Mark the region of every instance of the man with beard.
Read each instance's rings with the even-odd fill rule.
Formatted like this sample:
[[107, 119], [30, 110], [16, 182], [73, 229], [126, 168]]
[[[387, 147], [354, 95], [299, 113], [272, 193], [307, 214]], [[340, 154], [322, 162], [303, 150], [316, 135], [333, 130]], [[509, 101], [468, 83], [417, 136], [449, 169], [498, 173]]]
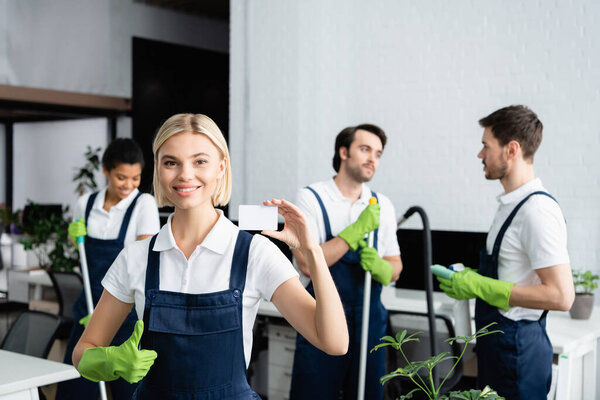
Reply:
[[[299, 191], [296, 204], [306, 216], [313, 232], [319, 241], [344, 306], [349, 330], [350, 342], [348, 353], [343, 356], [329, 356], [314, 347], [300, 334], [297, 338], [291, 388], [291, 399], [357, 399], [357, 393], [364, 279], [365, 270], [371, 272], [373, 278], [370, 309], [368, 348], [373, 348], [385, 334], [387, 322], [387, 313], [380, 300], [382, 286], [398, 279], [402, 266], [396, 234], [396, 220], [394, 208], [389, 199], [380, 193], [372, 192], [365, 183], [371, 180], [378, 166], [386, 141], [386, 135], [381, 128], [369, 123], [343, 129], [336, 138], [333, 166], [337, 174], [333, 179], [313, 184]], [[368, 354], [365, 398], [377, 400], [382, 399], [383, 393], [379, 378], [385, 374], [385, 352], [378, 351]], [[296, 262], [301, 272], [310, 279], [309, 272], [300, 252], [293, 252]], [[365, 236], [373, 230], [373, 248], [366, 247]], [[378, 204], [368, 205], [372, 195], [378, 199]], [[314, 296], [312, 284], [308, 283], [307, 290]]]
[[531, 110], [523, 106], [509, 106], [496, 111], [478, 122], [484, 129], [482, 140], [483, 147], [477, 156], [482, 160], [486, 179], [500, 181], [505, 191], [498, 198], [499, 205], [487, 238], [486, 249], [482, 251], [478, 272], [468, 269], [453, 274], [451, 280], [440, 278], [441, 288], [451, 297], [458, 299], [477, 298], [475, 319], [477, 330], [495, 321], [491, 328], [504, 332], [477, 338], [478, 374], [478, 386], [490, 385], [499, 395], [512, 400], [525, 399], [529, 400], [546, 399], [551, 382], [552, 348], [545, 329], [546, 313], [550, 310], [567, 311], [575, 298], [567, 248], [567, 234], [565, 221], [557, 201], [548, 193], [534, 173], [533, 162], [534, 155], [542, 140], [542, 123]]

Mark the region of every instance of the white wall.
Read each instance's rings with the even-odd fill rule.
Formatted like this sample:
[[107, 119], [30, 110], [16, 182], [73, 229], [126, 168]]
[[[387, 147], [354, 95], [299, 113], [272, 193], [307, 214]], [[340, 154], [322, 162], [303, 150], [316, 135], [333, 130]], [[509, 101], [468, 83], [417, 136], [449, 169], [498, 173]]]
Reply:
[[[65, 121], [25, 123], [14, 123], [13, 204], [13, 209], [23, 209], [28, 199], [38, 203], [69, 205], [72, 212], [77, 198], [75, 191], [77, 184], [72, 181], [75, 171], [86, 164], [85, 154], [88, 145], [93, 148], [102, 147], [102, 151], [106, 148], [108, 139], [108, 129], [107, 120], [103, 118]], [[106, 180], [100, 171], [96, 175], [96, 182], [100, 189], [106, 185]]]
[[[234, 171], [233, 216], [241, 203], [255, 203], [273, 196], [293, 198], [298, 187], [333, 176], [331, 161], [335, 136], [343, 127], [364, 122], [380, 124], [390, 138], [372, 187], [390, 196], [399, 215], [415, 203], [425, 208], [434, 229], [476, 231], [487, 231], [496, 208], [495, 196], [502, 190], [499, 183], [484, 180], [481, 162], [477, 158], [482, 132], [477, 120], [506, 104], [524, 104], [530, 106], [545, 124], [544, 139], [535, 161], [536, 173], [559, 200], [568, 223], [570, 255], [573, 267], [600, 270], [600, 91], [600, 24], [600, 3], [590, 0], [559, 2], [501, 1], [433, 1], [382, 0], [377, 2], [348, 1], [232, 0], [231, 25], [231, 107], [230, 144]], [[420, 227], [417, 217], [405, 226]]]
[[132, 122], [131, 117], [125, 116], [123, 116], [117, 119], [116, 136], [119, 138], [127, 138], [131, 139], [132, 137]]
[[131, 97], [131, 49], [133, 36], [186, 45], [223, 52], [228, 52], [228, 23], [138, 3], [128, 0], [56, 0], [49, 2], [40, 2], [36, 0], [0, 0], [0, 84], [5, 84], [116, 96]]

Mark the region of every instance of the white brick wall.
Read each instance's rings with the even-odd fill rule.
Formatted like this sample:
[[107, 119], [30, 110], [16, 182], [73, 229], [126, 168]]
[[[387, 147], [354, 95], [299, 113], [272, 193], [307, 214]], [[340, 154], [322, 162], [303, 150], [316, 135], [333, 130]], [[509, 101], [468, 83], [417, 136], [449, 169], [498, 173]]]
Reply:
[[[372, 186], [390, 196], [399, 215], [415, 203], [425, 208], [434, 229], [478, 231], [488, 230], [496, 207], [495, 197], [501, 190], [500, 183], [485, 181], [477, 155], [482, 132], [477, 120], [498, 108], [511, 104], [528, 104], [538, 115], [545, 125], [544, 140], [535, 160], [536, 172], [559, 201], [567, 219], [572, 267], [600, 270], [600, 3], [596, 1], [412, 1], [384, 0], [373, 2], [338, 0], [232, 0], [231, 27], [231, 110], [230, 143], [234, 173], [233, 216], [241, 203], [255, 203], [275, 195], [293, 199], [297, 188], [334, 175], [331, 163], [335, 135], [344, 127], [363, 122], [377, 123], [387, 131], [390, 140]], [[417, 217], [406, 226], [420, 227]]]

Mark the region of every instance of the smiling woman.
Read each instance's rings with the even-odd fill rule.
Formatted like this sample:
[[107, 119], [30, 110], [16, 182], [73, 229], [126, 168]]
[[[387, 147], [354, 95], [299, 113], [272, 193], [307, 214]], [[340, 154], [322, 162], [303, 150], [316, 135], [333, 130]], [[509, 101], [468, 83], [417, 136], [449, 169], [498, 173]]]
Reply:
[[[148, 194], [143, 194], [138, 191], [144, 160], [139, 146], [132, 139], [115, 139], [106, 149], [102, 158], [102, 170], [108, 181], [107, 187], [101, 191], [80, 197], [75, 208], [74, 217], [75, 221], [70, 224], [69, 233], [74, 243], [81, 236], [85, 236], [85, 247], [94, 307], [99, 301], [103, 290], [101, 282], [107, 271], [125, 244], [151, 236], [159, 230], [158, 212], [154, 198]], [[80, 399], [82, 400], [98, 398], [98, 385], [81, 378], [60, 383], [57, 392], [56, 400]], [[115, 400], [131, 398], [136, 387], [121, 379], [111, 383], [110, 388]], [[114, 339], [114, 343], [121, 343], [131, 335], [137, 316], [131, 312], [119, 327]], [[70, 364], [72, 351], [83, 332], [83, 326], [76, 324], [72, 329], [64, 361]], [[76, 321], [87, 316], [87, 308], [84, 296], [82, 291], [74, 307], [74, 316]]]
[[107, 211], [121, 200], [127, 198], [139, 185], [141, 177], [141, 172], [142, 168], [138, 162], [134, 164], [120, 164], [109, 171], [103, 168], [103, 172], [107, 179], [108, 183], [107, 198], [106, 196], [104, 208]]
[[[172, 184], [177, 183], [180, 188], [189, 191], [193, 189], [189, 184], [187, 186], [183, 183], [188, 179], [192, 180], [191, 175], [198, 175], [203, 176], [215, 185], [211, 188], [205, 188], [203, 193], [209, 193], [214, 206], [221, 206], [227, 204], [231, 196], [232, 184], [231, 172], [229, 165], [229, 153], [224, 137], [216, 124], [207, 116], [198, 114], [188, 119], [176, 118], [179, 114], [166, 121], [154, 140], [153, 147], [155, 162], [159, 167], [154, 169], [154, 190], [159, 206], [176, 206], [167, 194], [173, 188]], [[178, 182], [163, 182], [158, 174], [163, 174], [165, 179], [179, 175]], [[173, 136], [180, 134], [176, 141], [169, 141]], [[218, 174], [215, 168], [219, 169]]]
[[[269, 199], [262, 204], [276, 207], [285, 220], [283, 231], [263, 231], [264, 234], [283, 241], [303, 254], [313, 280], [315, 295], [314, 299], [302, 285], [294, 268], [286, 257], [272, 242], [260, 235], [253, 236], [235, 226], [215, 206], [228, 204], [232, 189], [228, 147], [220, 130], [209, 117], [199, 114], [177, 114], [167, 120], [159, 130], [154, 140], [154, 188], [159, 205], [174, 205], [174, 212], [157, 235], [126, 247], [115, 261], [102, 282], [105, 290], [87, 328], [73, 353], [73, 359], [83, 377], [95, 381], [123, 378], [130, 382], [140, 382], [133, 399], [188, 399], [200, 393], [207, 398], [258, 399], [258, 395], [249, 386], [246, 376], [252, 345], [252, 329], [261, 299], [271, 300], [288, 322], [315, 346], [328, 354], [341, 355], [348, 350], [348, 334], [343, 308], [320, 247], [308, 228], [306, 219], [296, 206], [284, 200]], [[107, 347], [119, 326], [133, 306], [138, 316], [134, 334], [120, 347]]]

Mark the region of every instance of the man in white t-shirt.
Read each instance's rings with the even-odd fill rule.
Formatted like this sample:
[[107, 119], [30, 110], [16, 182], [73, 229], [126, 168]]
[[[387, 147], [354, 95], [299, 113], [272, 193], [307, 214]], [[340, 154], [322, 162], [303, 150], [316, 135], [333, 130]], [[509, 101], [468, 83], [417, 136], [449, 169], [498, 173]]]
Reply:
[[453, 274], [451, 280], [440, 278], [441, 288], [450, 296], [457, 299], [477, 298], [475, 319], [478, 330], [494, 322], [489, 329], [503, 331], [478, 338], [476, 350], [478, 358], [478, 387], [488, 385], [509, 400], [545, 400], [551, 384], [552, 347], [546, 333], [545, 326], [547, 310], [569, 310], [575, 297], [568, 255], [566, 224], [558, 203], [546, 190], [534, 173], [533, 157], [542, 140], [542, 123], [531, 110], [523, 106], [509, 106], [496, 111], [478, 122], [484, 129], [482, 141], [483, 147], [477, 156], [482, 160], [486, 179], [499, 179], [505, 191], [498, 198], [499, 205], [487, 238], [486, 251], [482, 251], [479, 271], [468, 269]]
[[[387, 323], [387, 313], [380, 300], [382, 286], [398, 279], [402, 266], [396, 234], [396, 219], [393, 205], [389, 199], [380, 193], [372, 192], [365, 183], [371, 180], [378, 166], [386, 141], [384, 130], [374, 125], [364, 124], [342, 130], [336, 139], [333, 166], [337, 174], [333, 179], [313, 184], [299, 191], [296, 204], [306, 216], [313, 233], [320, 243], [344, 307], [349, 330], [350, 342], [348, 353], [343, 356], [329, 356], [314, 347], [302, 336], [298, 335], [294, 361], [290, 398], [294, 400], [305, 399], [355, 399], [357, 394], [364, 280], [364, 270], [370, 271], [373, 279], [372, 286], [369, 325], [368, 349], [373, 348], [385, 334]], [[365, 389], [365, 398], [373, 400], [382, 399], [383, 391], [379, 378], [385, 374], [385, 352], [368, 353]], [[300, 253], [293, 252], [300, 271], [310, 279], [309, 272]], [[373, 230], [373, 248], [366, 247], [364, 236]], [[378, 204], [368, 205], [372, 195], [378, 199]], [[310, 282], [306, 289], [314, 296]]]

